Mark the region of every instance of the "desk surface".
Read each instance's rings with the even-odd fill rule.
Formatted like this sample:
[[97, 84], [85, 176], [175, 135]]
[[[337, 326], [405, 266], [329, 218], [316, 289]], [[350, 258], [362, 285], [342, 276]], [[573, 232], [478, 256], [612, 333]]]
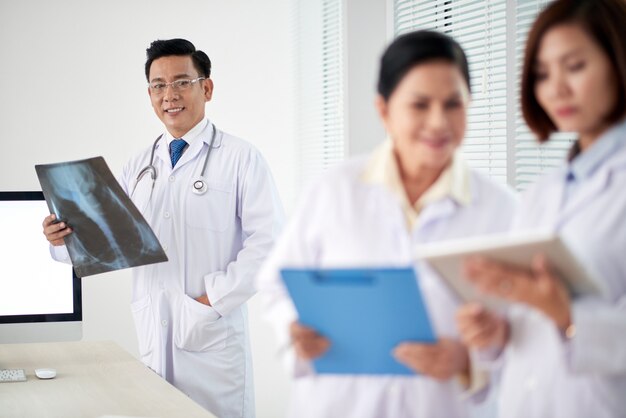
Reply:
[[[28, 380], [23, 382], [0, 383], [0, 417], [8, 417], [85, 417], [94, 418], [107, 415], [142, 417], [198, 417], [209, 418], [213, 416], [113, 342], [73, 342], [69, 343], [13, 344], [0, 345], [0, 364], [2, 368], [18, 368], [25, 369]], [[34, 369], [44, 367], [56, 368], [57, 377], [50, 380], [39, 380], [34, 373]]]

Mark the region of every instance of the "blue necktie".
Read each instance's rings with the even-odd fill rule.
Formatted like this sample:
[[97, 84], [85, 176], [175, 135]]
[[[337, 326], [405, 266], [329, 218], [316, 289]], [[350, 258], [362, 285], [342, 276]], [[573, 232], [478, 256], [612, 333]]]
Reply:
[[185, 140], [181, 139], [173, 139], [170, 144], [170, 151], [172, 167], [173, 169], [183, 153], [184, 148], [187, 144]]

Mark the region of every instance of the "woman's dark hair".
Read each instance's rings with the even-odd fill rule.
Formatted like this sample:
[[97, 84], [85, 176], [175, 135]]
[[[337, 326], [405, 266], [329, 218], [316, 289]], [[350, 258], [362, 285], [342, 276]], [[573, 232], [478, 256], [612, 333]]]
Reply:
[[446, 60], [459, 68], [470, 90], [470, 80], [468, 63], [465, 53], [458, 43], [450, 37], [438, 32], [427, 30], [419, 30], [402, 35], [395, 39], [386, 49], [381, 59], [377, 91], [387, 101], [394, 90], [405, 75], [415, 66], [432, 60]]
[[154, 40], [146, 51], [147, 56], [147, 60], [145, 64], [145, 72], [146, 78], [149, 82], [149, 74], [151, 65], [153, 61], [159, 58], [169, 56], [191, 56], [193, 64], [200, 76], [209, 78], [211, 70], [211, 62], [208, 56], [203, 51], [197, 50], [193, 44], [189, 41], [184, 39], [172, 39], [168, 40]]
[[535, 86], [537, 79], [535, 69], [536, 59], [541, 41], [547, 31], [560, 24], [578, 24], [601, 48], [609, 58], [614, 69], [618, 86], [618, 99], [614, 108], [607, 118], [607, 123], [614, 123], [623, 117], [626, 110], [626, 2], [622, 0], [557, 0], [551, 4], [542, 12], [538, 16], [529, 33], [526, 45], [521, 84], [521, 107], [525, 121], [541, 142], [547, 141], [551, 133], [558, 129], [538, 102], [535, 93]]

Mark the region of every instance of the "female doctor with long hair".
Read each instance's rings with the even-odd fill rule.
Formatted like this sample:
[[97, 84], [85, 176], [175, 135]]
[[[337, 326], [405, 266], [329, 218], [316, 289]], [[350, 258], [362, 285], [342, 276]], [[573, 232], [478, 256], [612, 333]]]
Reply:
[[[297, 322], [297, 314], [279, 276], [280, 267], [349, 267], [404, 266], [414, 264], [415, 245], [452, 238], [500, 232], [509, 228], [516, 204], [511, 192], [467, 167], [457, 150], [464, 137], [470, 89], [469, 71], [465, 54], [456, 42], [442, 33], [419, 31], [400, 36], [386, 50], [381, 60], [376, 107], [389, 136], [370, 156], [352, 159], [333, 169], [306, 191], [286, 230], [257, 277], [257, 282], [268, 319], [275, 325], [289, 367], [294, 377], [290, 415], [296, 417], [448, 417], [468, 417], [472, 402], [461, 398], [465, 388], [459, 376], [471, 374], [471, 361], [466, 348], [459, 340], [455, 320], [458, 302], [438, 277], [424, 267], [416, 265], [421, 290], [438, 342], [429, 345], [405, 341], [394, 349], [394, 358], [421, 374], [412, 376], [366, 375], [315, 375], [309, 361], [322, 355], [333, 342]], [[324, 309], [324, 300], [319, 300], [319, 310]]]
[[482, 349], [483, 359], [503, 363], [499, 408], [501, 417], [569, 418], [584, 417], [624, 417], [626, 413], [626, 32], [626, 3], [622, 0], [560, 0], [551, 4], [539, 15], [529, 34], [523, 68], [521, 97], [523, 113], [527, 123], [543, 142], [555, 130], [577, 132], [578, 138], [565, 165], [541, 178], [524, 197], [514, 229], [527, 231], [533, 229], [556, 231], [565, 240], [582, 264], [595, 275], [606, 292], [606, 297], [586, 297], [573, 300], [543, 257], [539, 254], [528, 272], [483, 259], [469, 260], [466, 266], [467, 276], [485, 292], [495, 294], [514, 302], [505, 320], [476, 305], [463, 306], [458, 315], [459, 326], [466, 344]]

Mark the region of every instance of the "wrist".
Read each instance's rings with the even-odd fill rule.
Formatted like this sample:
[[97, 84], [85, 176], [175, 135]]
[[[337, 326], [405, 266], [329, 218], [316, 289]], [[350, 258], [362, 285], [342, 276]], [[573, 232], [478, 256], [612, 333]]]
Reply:
[[492, 345], [492, 348], [499, 350], [503, 349], [506, 345], [509, 339], [510, 331], [510, 327], [509, 322], [504, 318], [500, 319], [499, 331], [497, 337]]
[[554, 321], [559, 329], [562, 333], [567, 334], [568, 330], [573, 326], [570, 313], [569, 310], [567, 312], [554, 319]]
[[555, 310], [549, 315], [559, 330], [563, 333], [572, 325], [571, 311], [571, 307], [570, 303], [569, 299], [564, 300], [560, 308]]
[[467, 348], [463, 345], [461, 345], [461, 354], [460, 363], [458, 369], [457, 374], [469, 377], [470, 373], [470, 361], [469, 352]]
[[456, 378], [459, 384], [462, 388], [463, 390], [467, 390], [471, 385], [471, 376], [469, 368], [466, 369], [468, 370], [459, 371], [461, 372], [457, 373]]

